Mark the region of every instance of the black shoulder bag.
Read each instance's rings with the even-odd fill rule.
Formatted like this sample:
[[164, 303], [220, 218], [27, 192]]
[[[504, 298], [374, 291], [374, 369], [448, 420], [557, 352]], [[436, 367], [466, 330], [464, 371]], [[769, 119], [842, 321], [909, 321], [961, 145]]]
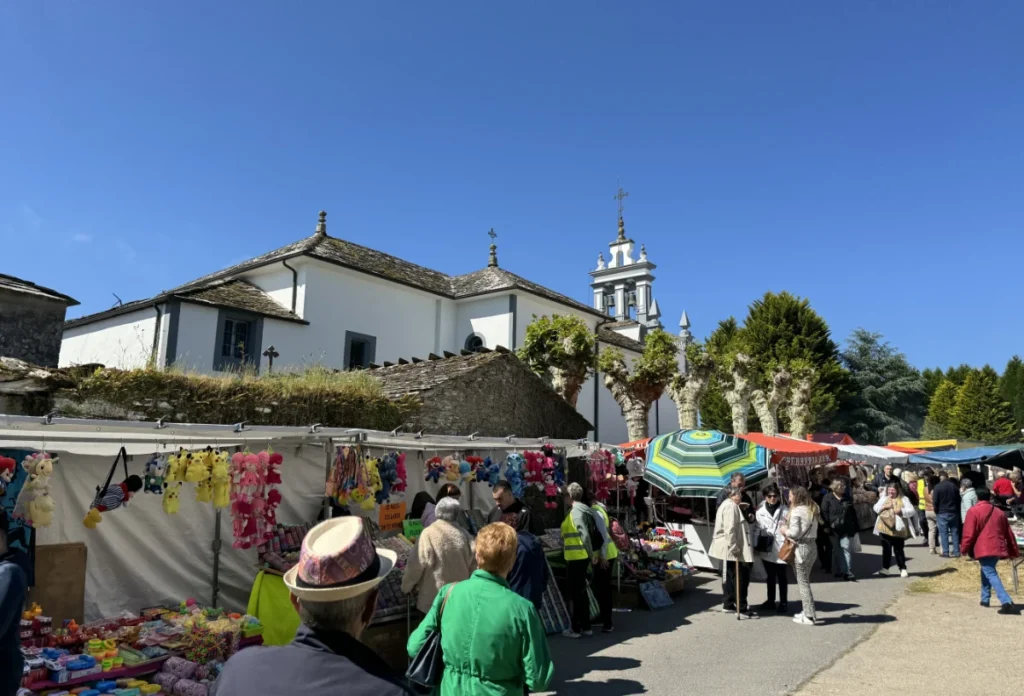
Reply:
[[449, 588], [439, 610], [436, 629], [430, 632], [415, 656], [410, 663], [406, 673], [406, 677], [412, 686], [418, 693], [431, 694], [440, 684], [444, 668], [441, 641], [441, 621], [445, 607], [453, 589], [457, 583], [453, 583]]

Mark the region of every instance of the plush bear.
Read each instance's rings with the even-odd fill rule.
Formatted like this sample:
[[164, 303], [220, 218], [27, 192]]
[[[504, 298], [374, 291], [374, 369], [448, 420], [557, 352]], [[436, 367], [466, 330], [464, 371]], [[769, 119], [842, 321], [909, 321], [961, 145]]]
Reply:
[[390, 495], [398, 479], [397, 474], [397, 464], [395, 456], [389, 454], [379, 461], [378, 465], [379, 475], [382, 485], [381, 490], [376, 493], [376, 500], [378, 504], [382, 504], [390, 500]]
[[144, 475], [143, 490], [147, 493], [162, 494], [164, 478], [166, 467], [163, 459], [157, 455], [154, 455], [146, 464], [144, 468]]

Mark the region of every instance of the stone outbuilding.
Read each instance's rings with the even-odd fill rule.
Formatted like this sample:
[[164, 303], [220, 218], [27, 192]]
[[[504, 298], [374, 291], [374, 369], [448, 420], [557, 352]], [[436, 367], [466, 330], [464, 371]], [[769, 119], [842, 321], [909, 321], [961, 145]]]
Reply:
[[368, 373], [379, 379], [387, 396], [415, 395], [423, 402], [409, 427], [436, 434], [505, 437], [513, 434], [519, 438], [551, 437], [561, 439], [584, 438], [593, 427], [584, 417], [508, 349], [500, 348], [496, 350], [458, 355], [448, 353], [443, 357], [432, 355], [426, 360], [401, 361], [396, 365], [372, 366]]
[[0, 357], [14, 358], [45, 367], [57, 367], [59, 358], [66, 312], [68, 307], [80, 304], [74, 299], [56, 291], [10, 275], [0, 274]]

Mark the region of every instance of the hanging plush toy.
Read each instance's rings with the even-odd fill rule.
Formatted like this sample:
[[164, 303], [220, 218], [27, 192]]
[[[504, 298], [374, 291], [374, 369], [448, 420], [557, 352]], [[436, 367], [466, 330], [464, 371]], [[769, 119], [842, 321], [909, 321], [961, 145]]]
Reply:
[[210, 471], [209, 460], [212, 454], [212, 449], [208, 448], [207, 450], [191, 453], [186, 458], [185, 481], [191, 483], [197, 483], [205, 481], [210, 478]]
[[461, 481], [464, 482], [472, 481], [475, 477], [472, 465], [467, 459], [464, 459], [459, 462], [459, 472]]
[[446, 480], [452, 482], [458, 481], [460, 477], [459, 464], [458, 460], [454, 456], [450, 455], [445, 457], [442, 463], [444, 474]]
[[168, 458], [167, 469], [164, 481], [166, 483], [184, 482], [184, 478], [185, 466], [187, 454], [183, 448], [177, 454], [173, 454]]
[[282, 495], [276, 486], [282, 483], [280, 472], [280, 467], [283, 462], [283, 456], [279, 453], [273, 452], [268, 449], [267, 464], [265, 480], [266, 494], [265, 524], [262, 534], [265, 540], [273, 531], [277, 524], [276, 511], [282, 500]]
[[27, 456], [21, 465], [28, 475], [19, 495], [15, 508], [15, 515], [25, 517], [31, 527], [48, 527], [52, 522], [56, 505], [50, 494], [50, 487], [49, 482], [56, 459], [44, 452], [40, 452]]
[[169, 515], [174, 515], [178, 513], [180, 505], [180, 494], [181, 482], [175, 482], [173, 483], [165, 483], [162, 500], [162, 507], [165, 513]]
[[525, 451], [523, 455], [525, 459], [525, 468], [523, 477], [525, 485], [534, 485], [543, 490], [543, 463], [544, 457], [540, 452], [530, 451]]
[[[114, 510], [123, 506], [127, 506], [132, 496], [143, 488], [143, 479], [136, 475], [129, 475], [127, 466], [128, 458], [126, 450], [122, 447], [115, 458], [109, 473], [104, 483], [96, 488], [96, 495], [87, 514], [83, 520], [84, 527], [93, 530], [102, 519], [101, 513]], [[121, 483], [111, 484], [119, 463], [123, 463], [125, 478]]]
[[506, 479], [512, 487], [512, 492], [514, 497], [521, 498], [524, 490], [523, 471], [524, 460], [522, 456], [517, 453], [509, 454], [506, 460], [506, 469], [505, 473]]
[[397, 453], [394, 455], [396, 463], [396, 472], [397, 478], [395, 483], [392, 488], [396, 492], [400, 493], [405, 491], [407, 487], [408, 477], [405, 461], [406, 455], [405, 453]]
[[164, 475], [166, 471], [166, 467], [163, 458], [158, 455], [154, 454], [152, 458], [145, 464], [144, 473], [143, 490], [147, 493], [162, 494], [163, 489]]
[[378, 461], [378, 470], [382, 485], [382, 489], [376, 493], [376, 500], [379, 505], [388, 502], [392, 491], [398, 479], [396, 458], [394, 454], [389, 454]]
[[7, 488], [14, 479], [17, 465], [14, 459], [6, 457], [0, 457], [0, 498], [6, 494]]
[[444, 471], [441, 458], [436, 456], [429, 459], [425, 462], [425, 466], [426, 472], [425, 481], [432, 481], [437, 483]]
[[219, 451], [215, 454], [211, 474], [211, 481], [213, 489], [213, 506], [217, 509], [222, 509], [228, 507], [230, 503], [230, 489], [231, 479], [228, 456], [226, 452]]
[[481, 469], [482, 475], [482, 479], [477, 479], [487, 483], [489, 487], [493, 488], [501, 479], [501, 466], [500, 462], [495, 462], [488, 456], [484, 461]]

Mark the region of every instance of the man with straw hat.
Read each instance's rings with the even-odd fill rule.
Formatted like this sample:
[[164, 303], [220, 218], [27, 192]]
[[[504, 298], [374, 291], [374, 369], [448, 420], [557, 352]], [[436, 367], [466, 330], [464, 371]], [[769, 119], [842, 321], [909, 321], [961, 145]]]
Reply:
[[291, 601], [302, 621], [293, 642], [284, 646], [243, 649], [229, 660], [214, 688], [215, 696], [253, 696], [301, 693], [305, 696], [333, 696], [338, 693], [384, 696], [405, 696], [414, 693], [407, 687], [404, 677], [393, 672], [376, 653], [360, 642], [360, 636], [373, 617], [379, 593], [378, 585], [395, 566], [396, 555], [393, 551], [375, 548], [362, 518], [351, 516], [326, 520], [310, 530], [303, 542], [298, 564], [285, 575], [284, 581], [291, 593]]

